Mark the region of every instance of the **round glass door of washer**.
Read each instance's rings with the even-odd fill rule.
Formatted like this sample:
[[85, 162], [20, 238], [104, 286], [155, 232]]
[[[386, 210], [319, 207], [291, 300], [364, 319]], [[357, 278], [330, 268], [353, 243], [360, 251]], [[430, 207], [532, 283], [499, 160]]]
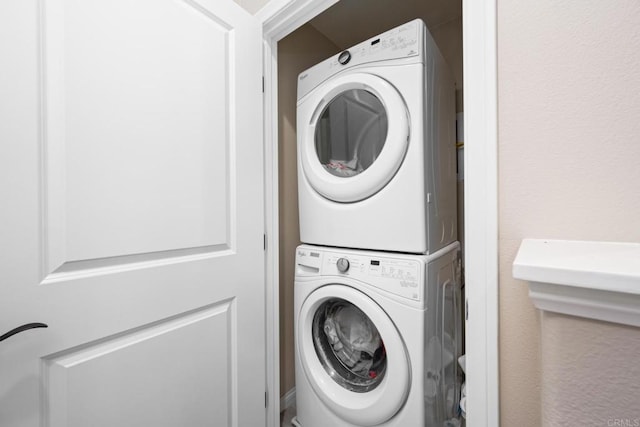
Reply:
[[402, 163], [408, 145], [409, 131], [409, 122], [407, 108], [402, 98], [393, 85], [381, 77], [366, 73], [352, 73], [328, 81], [315, 90], [307, 102], [316, 106], [309, 124], [304, 130], [300, 145], [302, 165], [306, 176], [312, 187], [326, 198], [339, 202], [356, 202], [367, 198], [379, 191], [392, 179]]
[[409, 363], [404, 343], [393, 322], [377, 303], [365, 294], [349, 286], [338, 284], [328, 284], [317, 289], [308, 296], [299, 311], [296, 349], [307, 380], [320, 400], [333, 412], [348, 422], [363, 426], [376, 426], [392, 418], [405, 403], [411, 383]]
[[313, 320], [312, 332], [315, 351], [325, 370], [337, 384], [349, 390], [360, 393], [364, 393], [376, 388], [384, 378], [387, 364], [385, 346], [378, 330], [369, 317], [354, 305], [343, 299], [329, 299], [321, 304], [316, 311]]

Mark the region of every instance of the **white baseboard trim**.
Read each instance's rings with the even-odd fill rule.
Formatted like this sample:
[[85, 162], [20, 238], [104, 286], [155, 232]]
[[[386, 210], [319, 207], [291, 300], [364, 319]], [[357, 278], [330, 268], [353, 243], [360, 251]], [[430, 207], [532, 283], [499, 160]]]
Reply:
[[282, 396], [280, 402], [280, 412], [282, 412], [289, 408], [293, 406], [295, 406], [296, 398], [296, 389], [297, 388], [293, 387]]

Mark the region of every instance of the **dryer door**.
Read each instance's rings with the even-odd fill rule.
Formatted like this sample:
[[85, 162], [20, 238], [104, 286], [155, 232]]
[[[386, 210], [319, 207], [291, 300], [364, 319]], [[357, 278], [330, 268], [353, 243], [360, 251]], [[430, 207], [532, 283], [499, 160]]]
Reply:
[[302, 167], [311, 186], [324, 197], [337, 202], [356, 202], [367, 198], [379, 191], [392, 179], [402, 163], [407, 149], [410, 130], [408, 112], [404, 101], [394, 86], [381, 77], [366, 73], [350, 73], [328, 81], [315, 90], [304, 103], [315, 108], [307, 115], [301, 115], [299, 120], [309, 120], [299, 128], [299, 145]]
[[385, 422], [395, 415], [405, 402], [410, 386], [410, 367], [404, 343], [395, 325], [379, 305], [365, 294], [346, 285], [332, 284], [320, 288], [309, 295], [301, 307], [297, 335], [297, 351], [306, 376], [315, 392], [328, 408], [345, 420], [356, 425], [371, 426]]

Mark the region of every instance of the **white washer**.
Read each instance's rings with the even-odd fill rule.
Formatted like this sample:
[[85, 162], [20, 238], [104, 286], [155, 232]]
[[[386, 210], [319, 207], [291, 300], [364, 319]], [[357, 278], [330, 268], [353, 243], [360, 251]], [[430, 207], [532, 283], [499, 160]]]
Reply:
[[455, 90], [450, 71], [423, 22], [415, 20], [357, 45], [314, 66], [299, 75], [297, 113], [299, 209], [301, 241], [305, 243], [341, 247], [417, 253], [431, 253], [456, 240], [456, 201]]
[[297, 425], [302, 427], [405, 426], [458, 426], [460, 383], [456, 360], [460, 354], [461, 337], [459, 244], [455, 242], [432, 255], [402, 255], [378, 252], [326, 248], [303, 245], [297, 248], [294, 306]]

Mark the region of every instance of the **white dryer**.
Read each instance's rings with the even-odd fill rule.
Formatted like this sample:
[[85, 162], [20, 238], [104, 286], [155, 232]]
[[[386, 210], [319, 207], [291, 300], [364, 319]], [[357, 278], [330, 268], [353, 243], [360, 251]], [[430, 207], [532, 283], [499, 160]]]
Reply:
[[301, 241], [305, 243], [342, 247], [418, 253], [431, 253], [456, 240], [455, 88], [450, 71], [423, 22], [415, 20], [355, 46], [302, 72], [298, 79], [297, 124], [299, 207]]
[[461, 337], [459, 244], [456, 242], [431, 255], [398, 255], [378, 252], [334, 249], [303, 245], [297, 248], [295, 290], [295, 366], [297, 413], [296, 425], [303, 427], [406, 426], [458, 426], [460, 384], [456, 360], [460, 354]]

